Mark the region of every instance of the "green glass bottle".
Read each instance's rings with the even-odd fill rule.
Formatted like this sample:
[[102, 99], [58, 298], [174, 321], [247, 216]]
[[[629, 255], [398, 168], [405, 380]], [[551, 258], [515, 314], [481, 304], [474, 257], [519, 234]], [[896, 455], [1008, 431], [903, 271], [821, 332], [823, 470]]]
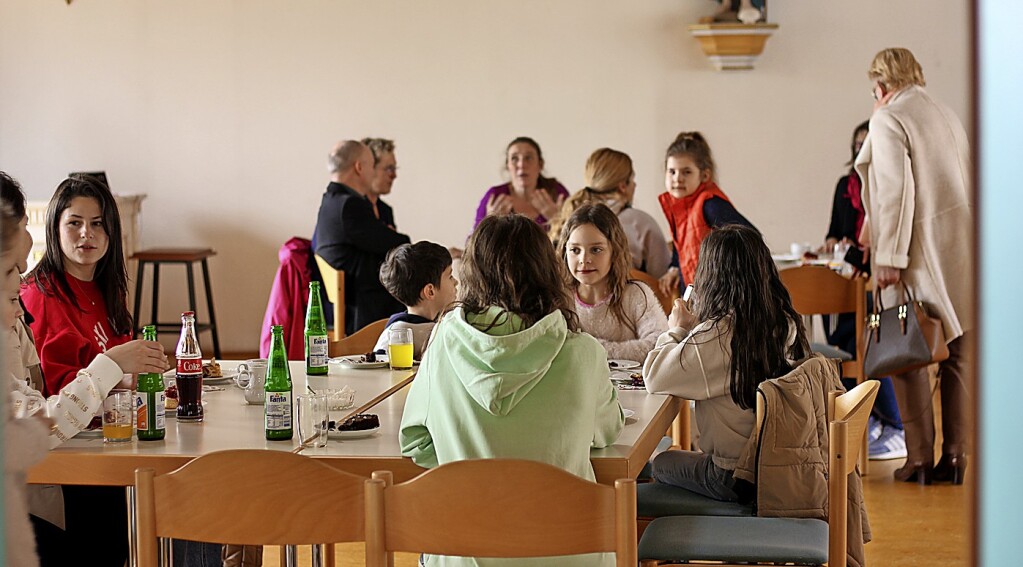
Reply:
[[275, 324], [272, 328], [272, 339], [269, 363], [265, 385], [265, 435], [267, 440], [291, 440], [293, 436], [293, 409], [292, 382], [283, 337], [283, 327]]
[[326, 326], [320, 296], [320, 282], [314, 281], [309, 283], [309, 295], [305, 325], [305, 358], [307, 375], [326, 375], [328, 371], [328, 344]]
[[[165, 415], [165, 386], [162, 373], [141, 373], [138, 377], [135, 399], [135, 405], [137, 425], [137, 438], [142, 441], [164, 440], [166, 434]], [[157, 341], [155, 325], [146, 325], [143, 330], [143, 339], [147, 341]]]

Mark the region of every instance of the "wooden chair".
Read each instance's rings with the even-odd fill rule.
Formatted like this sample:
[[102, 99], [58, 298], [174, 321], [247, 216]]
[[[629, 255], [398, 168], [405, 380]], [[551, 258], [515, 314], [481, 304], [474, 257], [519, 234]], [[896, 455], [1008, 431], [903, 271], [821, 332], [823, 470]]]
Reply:
[[403, 550], [431, 554], [477, 557], [540, 557], [616, 551], [618, 567], [637, 565], [636, 547], [635, 480], [618, 479], [613, 488], [584, 480], [556, 467], [532, 461], [504, 459], [484, 459], [453, 462], [436, 468], [410, 481], [389, 487], [379, 478], [368, 482], [366, 498], [366, 566], [386, 566], [386, 552]]
[[330, 342], [337, 342], [345, 337], [345, 275], [344, 271], [333, 268], [329, 263], [318, 254], [314, 254], [323, 282], [323, 286], [329, 301], [333, 304], [334, 328], [330, 336]]
[[382, 319], [369, 324], [356, 332], [352, 335], [344, 338], [339, 341], [330, 343], [329, 347], [329, 355], [332, 357], [367, 353], [374, 348], [380, 335], [386, 326], [388, 319]]
[[[860, 444], [856, 441], [866, 432], [867, 421], [880, 384], [876, 381], [867, 381], [845, 394], [830, 393], [828, 400], [829, 436], [828, 521], [801, 518], [695, 516], [668, 517], [656, 519], [647, 527], [638, 546], [642, 567], [658, 565], [660, 561], [720, 561], [716, 565], [733, 566], [765, 563], [770, 564], [825, 565], [829, 567], [847, 567], [847, 529], [848, 479], [855, 469]], [[757, 397], [757, 429], [761, 426], [764, 413], [762, 397]]]
[[[672, 426], [668, 433], [672, 439], [672, 448], [678, 448], [689, 449], [691, 442], [691, 431], [690, 408], [687, 400], [683, 400], [682, 406], [679, 414], [673, 422]], [[677, 295], [669, 296], [663, 294], [659, 286], [659, 281], [651, 275], [638, 269], [631, 269], [629, 279], [641, 281], [652, 289], [666, 315], [670, 314]]]
[[[174, 472], [158, 476], [149, 468], [136, 469], [138, 540], [138, 566], [155, 567], [158, 563], [159, 537], [239, 545], [317, 545], [364, 540], [364, 487], [368, 479], [338, 470], [304, 456], [282, 451], [250, 450], [231, 450], [207, 454], [191, 461]], [[334, 566], [332, 544], [326, 556], [326, 565]]]
[[821, 315], [853, 312], [856, 317], [856, 352], [852, 353], [853, 359], [842, 363], [842, 376], [855, 378], [858, 384], [864, 380], [863, 367], [863, 356], [865, 349], [863, 330], [866, 318], [866, 303], [865, 280], [861, 278], [846, 278], [823, 266], [811, 266], [807, 265], [780, 270], [778, 274], [789, 293], [796, 311], [803, 315]]
[[[864, 326], [867, 316], [865, 282], [863, 278], [846, 278], [823, 266], [799, 266], [778, 271], [779, 275], [789, 293], [796, 311], [806, 316], [846, 313], [851, 312], [855, 314], [856, 326], [856, 352], [850, 354], [853, 359], [842, 361], [842, 376], [855, 379], [857, 385], [865, 380], [863, 365], [865, 346]], [[864, 435], [860, 461], [861, 470], [864, 475], [868, 473], [868, 437]]]

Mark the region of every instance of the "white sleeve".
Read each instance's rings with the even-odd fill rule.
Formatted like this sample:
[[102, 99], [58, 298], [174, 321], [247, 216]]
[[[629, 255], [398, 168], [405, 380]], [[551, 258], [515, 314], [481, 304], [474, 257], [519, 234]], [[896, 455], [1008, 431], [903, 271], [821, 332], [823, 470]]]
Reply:
[[726, 322], [704, 321], [690, 331], [680, 328], [674, 328], [658, 337], [654, 350], [646, 357], [643, 374], [647, 391], [651, 393], [672, 395], [692, 400], [707, 400], [727, 394], [730, 369], [730, 333], [725, 330]]
[[55, 421], [49, 436], [50, 448], [56, 447], [88, 426], [93, 416], [100, 410], [104, 397], [123, 379], [123, 372], [115, 362], [104, 354], [99, 354], [86, 369], [80, 370], [74, 380], [62, 388], [58, 394], [45, 398], [38, 392], [12, 376], [10, 399], [12, 414], [16, 419], [41, 414]]

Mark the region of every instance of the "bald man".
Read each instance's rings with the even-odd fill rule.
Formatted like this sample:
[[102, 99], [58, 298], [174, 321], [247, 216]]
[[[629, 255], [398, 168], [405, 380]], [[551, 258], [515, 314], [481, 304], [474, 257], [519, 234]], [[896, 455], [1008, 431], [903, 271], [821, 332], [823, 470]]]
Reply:
[[379, 270], [389, 250], [410, 241], [409, 237], [394, 230], [377, 217], [370, 199], [375, 173], [373, 154], [367, 146], [358, 141], [346, 140], [335, 145], [328, 158], [331, 180], [322, 198], [314, 238], [316, 252], [335, 268], [345, 272], [345, 331], [350, 334], [370, 323], [401, 311], [405, 308], [388, 293], [379, 280]]

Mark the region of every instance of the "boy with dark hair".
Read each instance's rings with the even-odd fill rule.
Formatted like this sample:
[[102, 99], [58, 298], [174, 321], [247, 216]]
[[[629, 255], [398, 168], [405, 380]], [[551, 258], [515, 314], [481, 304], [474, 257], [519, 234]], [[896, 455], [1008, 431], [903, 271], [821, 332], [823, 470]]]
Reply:
[[388, 349], [388, 331], [392, 328], [409, 328], [413, 331], [414, 356], [417, 360], [421, 358], [437, 319], [456, 298], [458, 282], [452, 274], [452, 259], [448, 250], [442, 246], [428, 241], [422, 241], [412, 244], [403, 244], [393, 249], [388, 253], [379, 273], [380, 281], [390, 294], [407, 307], [406, 311], [392, 315], [377, 342], [375, 350]]

